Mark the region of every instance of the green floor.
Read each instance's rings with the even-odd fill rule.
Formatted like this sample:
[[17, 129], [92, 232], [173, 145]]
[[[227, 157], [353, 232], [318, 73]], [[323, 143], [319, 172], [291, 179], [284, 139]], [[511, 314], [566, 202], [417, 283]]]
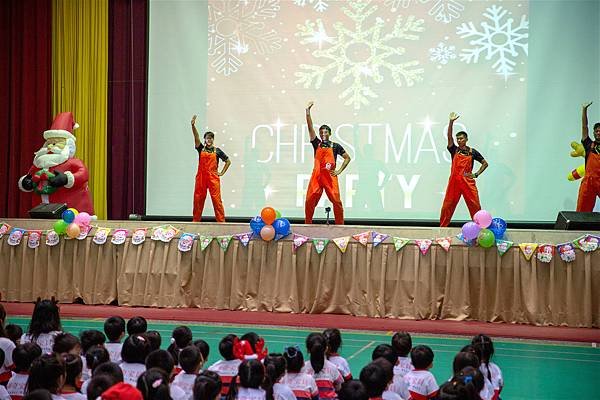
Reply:
[[[561, 344], [508, 340], [495, 340], [496, 353], [494, 360], [502, 369], [506, 386], [502, 393], [502, 400], [537, 399], [543, 400], [560, 399], [590, 399], [599, 398], [597, 385], [600, 377], [600, 349], [582, 345]], [[341, 353], [349, 360], [354, 377], [358, 376], [362, 367], [369, 362], [373, 348], [379, 343], [390, 343], [392, 332], [383, 333], [348, 331], [343, 333], [344, 344]], [[451, 374], [452, 359], [462, 346], [468, 344], [468, 338], [446, 337], [413, 336], [413, 345], [420, 344], [430, 345], [435, 354], [433, 372], [439, 384], [448, 379]], [[254, 328], [254, 331], [264, 337], [270, 352], [281, 352], [284, 346], [299, 344], [303, 348], [304, 340], [310, 330], [298, 328]], [[209, 343], [211, 350], [208, 363], [211, 364], [219, 358], [218, 349], [218, 342], [225, 334], [232, 333], [240, 335], [250, 330], [248, 326], [187, 324], [192, 329], [195, 339], [204, 339]], [[63, 319], [63, 330], [73, 333], [86, 329], [103, 329], [103, 320], [89, 319]], [[148, 329], [160, 331], [164, 348], [168, 345], [172, 329], [179, 324], [151, 321]], [[14, 317], [9, 319], [8, 323], [16, 323], [26, 329], [29, 318]]]

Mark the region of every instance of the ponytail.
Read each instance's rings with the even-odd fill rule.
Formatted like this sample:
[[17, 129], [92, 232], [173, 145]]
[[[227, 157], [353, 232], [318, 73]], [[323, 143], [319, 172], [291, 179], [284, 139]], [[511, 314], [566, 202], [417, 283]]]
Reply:
[[327, 347], [325, 337], [320, 333], [310, 333], [306, 340], [306, 346], [310, 354], [310, 362], [316, 375], [323, 369], [325, 361], [325, 355]]

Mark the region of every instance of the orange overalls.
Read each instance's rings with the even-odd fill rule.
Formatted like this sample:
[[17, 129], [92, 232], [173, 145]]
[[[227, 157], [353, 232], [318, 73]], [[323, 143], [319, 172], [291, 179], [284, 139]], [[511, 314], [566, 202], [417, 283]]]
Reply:
[[200, 151], [200, 155], [195, 183], [193, 210], [193, 221], [197, 222], [201, 221], [202, 213], [206, 197], [207, 189], [209, 192], [212, 200], [215, 216], [217, 222], [225, 222], [225, 218], [224, 209], [221, 198], [220, 183], [220, 178], [217, 173], [218, 160], [217, 159], [216, 149], [212, 152], [205, 151], [204, 148]]
[[331, 176], [330, 171], [335, 171], [336, 162], [332, 147], [322, 147], [319, 145], [316, 150], [314, 161], [314, 166], [310, 181], [308, 186], [305, 204], [305, 223], [311, 225], [315, 208], [319, 201], [324, 190], [333, 207], [336, 225], [344, 225], [343, 208], [339, 191], [338, 178]]
[[440, 217], [440, 227], [448, 226], [461, 196], [463, 196], [472, 218], [475, 213], [481, 209], [477, 188], [475, 184], [475, 179], [464, 176], [472, 172], [473, 160], [472, 151], [469, 147], [469, 155], [463, 155], [457, 150], [452, 160], [451, 174], [448, 183]]
[[596, 153], [596, 143], [594, 142], [588, 155], [585, 165], [585, 175], [580, 185], [576, 211], [581, 212], [592, 212], [594, 208], [597, 196], [600, 196], [600, 154]]

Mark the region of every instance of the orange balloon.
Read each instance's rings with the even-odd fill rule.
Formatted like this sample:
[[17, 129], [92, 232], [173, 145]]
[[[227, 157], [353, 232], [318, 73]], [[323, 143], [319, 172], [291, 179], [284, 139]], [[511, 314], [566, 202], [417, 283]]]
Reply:
[[66, 229], [66, 235], [70, 238], [76, 238], [80, 233], [80, 227], [79, 225], [75, 223], [72, 223], [68, 225]]
[[262, 209], [261, 213], [261, 217], [263, 221], [266, 225], [272, 225], [276, 218], [276, 211], [271, 207], [266, 207]]
[[270, 225], [266, 225], [261, 229], [260, 234], [261, 238], [266, 241], [270, 241], [274, 239], [275, 235], [275, 229]]

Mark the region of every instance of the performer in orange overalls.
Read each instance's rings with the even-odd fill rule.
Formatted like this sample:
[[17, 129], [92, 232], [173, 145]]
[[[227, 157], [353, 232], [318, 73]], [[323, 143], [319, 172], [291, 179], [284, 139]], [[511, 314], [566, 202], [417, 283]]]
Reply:
[[[336, 225], [344, 225], [343, 206], [341, 201], [337, 176], [346, 168], [351, 159], [350, 157], [341, 145], [330, 141], [331, 129], [328, 125], [322, 125], [319, 129], [320, 140], [316, 135], [313, 125], [310, 110], [315, 102], [310, 102], [307, 107], [306, 112], [306, 117], [309, 133], [311, 143], [314, 149], [314, 165], [312, 174], [308, 186], [305, 204], [305, 223], [311, 225], [315, 208], [319, 201], [324, 190], [333, 207], [335, 222]], [[336, 170], [336, 160], [337, 156], [341, 156], [344, 160], [342, 165], [339, 170]]]
[[597, 197], [600, 196], [600, 122], [594, 124], [594, 141], [589, 137], [587, 111], [592, 102], [583, 105], [582, 116], [582, 141], [585, 151], [585, 175], [580, 185], [576, 211], [591, 212], [593, 211]]
[[[193, 209], [193, 221], [197, 222], [201, 221], [202, 213], [206, 197], [207, 191], [210, 193], [217, 222], [225, 222], [225, 218], [224, 209], [221, 198], [220, 183], [220, 177], [223, 176], [231, 164], [231, 162], [225, 153], [220, 149], [213, 146], [214, 140], [214, 132], [208, 132], [204, 133], [204, 144], [201, 143], [199, 135], [195, 126], [196, 116], [195, 114], [191, 120], [191, 124], [195, 142], [195, 147], [199, 154], [199, 160], [195, 183]], [[221, 172], [218, 171], [218, 160], [220, 159], [225, 163]]]
[[[488, 166], [487, 162], [477, 150], [466, 146], [468, 139], [467, 133], [463, 131], [457, 133], [456, 138], [458, 146], [453, 142], [453, 123], [460, 117], [455, 113], [451, 113], [447, 132], [448, 144], [447, 149], [451, 153], [452, 159], [451, 174], [448, 183], [440, 217], [440, 227], [448, 226], [461, 196], [463, 196], [469, 210], [471, 217], [481, 209], [478, 192], [475, 181]], [[478, 161], [481, 165], [477, 172], [473, 174], [472, 172], [474, 161]]]

